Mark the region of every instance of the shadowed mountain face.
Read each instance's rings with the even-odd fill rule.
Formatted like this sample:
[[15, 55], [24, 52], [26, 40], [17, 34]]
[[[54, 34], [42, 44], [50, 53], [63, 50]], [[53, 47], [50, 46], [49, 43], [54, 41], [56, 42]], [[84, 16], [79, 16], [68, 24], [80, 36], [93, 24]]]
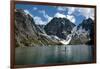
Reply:
[[91, 18], [87, 18], [89, 19], [83, 20], [84, 21], [80, 24], [79, 24], [78, 28], [80, 28], [81, 26], [81, 28], [86, 30], [87, 32], [88, 30], [88, 35], [90, 39], [87, 43], [88, 44], [94, 44], [94, 22]]
[[66, 39], [66, 36], [69, 34], [71, 34], [71, 31], [75, 25], [76, 24], [74, 24], [71, 22], [66, 18], [58, 18], [56, 17], [52, 19], [44, 28], [47, 34], [50, 35], [55, 35], [59, 37], [59, 38]]
[[[72, 44], [87, 44], [91, 45], [94, 44], [94, 21], [90, 18], [83, 20], [82, 23], [80, 23], [74, 30], [73, 28], [74, 32], [73, 30], [74, 35], [72, 40], [71, 43]], [[75, 31], [75, 29], [76, 29], [76, 30]]]
[[94, 25], [93, 26], [94, 22], [91, 18], [87, 18], [89, 19], [83, 20], [84, 21], [80, 24], [79, 24], [77, 29], [80, 29], [78, 28], [82, 27], [82, 29], [86, 29], [84, 30], [89, 31], [93, 29]]
[[24, 12], [24, 10], [20, 9], [16, 9], [15, 12], [15, 34], [16, 44], [17, 48], [19, 45], [20, 47], [25, 46], [30, 46], [43, 45], [54, 44], [58, 44], [58, 41], [56, 40], [52, 40], [52, 38], [50, 36], [46, 35], [46, 34], [43, 30], [39, 29], [41, 28], [39, 27], [35, 24], [34, 20], [31, 15]]

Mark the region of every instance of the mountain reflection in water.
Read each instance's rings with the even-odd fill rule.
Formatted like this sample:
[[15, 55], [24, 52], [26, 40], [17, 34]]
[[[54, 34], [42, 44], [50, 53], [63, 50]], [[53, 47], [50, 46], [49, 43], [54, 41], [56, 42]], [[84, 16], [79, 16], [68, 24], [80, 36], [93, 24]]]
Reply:
[[21, 48], [21, 47], [16, 48], [15, 57], [16, 62], [15, 60], [16, 65], [20, 65], [33, 64], [50, 64], [67, 63], [65, 64], [73, 63], [77, 63], [88, 62], [92, 62], [93, 60], [92, 49], [93, 51], [93, 46], [83, 45], [63, 45], [59, 46], [61, 45], [55, 46], [53, 46], [49, 45], [51, 46], [39, 46], [29, 47], [25, 47]]

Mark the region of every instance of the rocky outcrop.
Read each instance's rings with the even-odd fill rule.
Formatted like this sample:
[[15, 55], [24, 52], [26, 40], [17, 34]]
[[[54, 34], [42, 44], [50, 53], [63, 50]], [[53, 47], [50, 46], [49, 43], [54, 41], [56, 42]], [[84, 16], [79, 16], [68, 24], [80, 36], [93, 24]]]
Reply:
[[87, 18], [89, 19], [83, 20], [83, 21], [78, 27], [80, 28], [81, 26], [83, 30], [84, 28], [85, 32], [86, 30], [88, 34], [87, 35], [87, 36], [89, 40], [88, 42], [87, 40], [87, 44], [94, 44], [94, 22], [91, 18]]
[[72, 33], [73, 33], [73, 37], [70, 43], [71, 44], [89, 44], [90, 45], [94, 44], [94, 21], [90, 18], [83, 20], [82, 23], [81, 23], [75, 28], [73, 28]]
[[66, 39], [67, 35], [72, 33], [71, 32], [71, 31], [75, 25], [76, 24], [74, 24], [71, 22], [66, 18], [60, 18], [54, 17], [44, 28], [47, 34], [50, 35], [55, 35], [62, 39]]

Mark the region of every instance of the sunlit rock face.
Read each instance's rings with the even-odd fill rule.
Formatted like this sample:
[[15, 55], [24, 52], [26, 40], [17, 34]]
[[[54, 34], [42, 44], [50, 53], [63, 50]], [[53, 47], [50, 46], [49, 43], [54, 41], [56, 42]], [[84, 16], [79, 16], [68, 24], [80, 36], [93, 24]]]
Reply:
[[42, 45], [55, 44], [59, 44], [58, 40], [52, 40], [52, 38], [45, 33], [43, 29], [42, 29], [38, 26], [36, 25], [34, 21], [34, 17], [31, 17], [33, 16], [27, 13], [25, 13], [27, 12], [22, 9], [16, 9], [15, 12], [15, 33], [16, 47], [31, 46]]

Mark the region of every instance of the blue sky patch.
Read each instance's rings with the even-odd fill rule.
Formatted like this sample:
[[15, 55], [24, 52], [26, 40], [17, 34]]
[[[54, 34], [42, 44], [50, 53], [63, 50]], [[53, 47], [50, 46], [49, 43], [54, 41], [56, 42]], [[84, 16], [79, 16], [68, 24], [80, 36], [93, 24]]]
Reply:
[[51, 6], [41, 5], [37, 5], [23, 4], [16, 4], [16, 9], [22, 9], [26, 10], [32, 15], [34, 19], [36, 24], [45, 24], [46, 25], [52, 18], [56, 17], [67, 18], [68, 19], [73, 23], [77, 25], [79, 24], [85, 19], [91, 18], [94, 19], [94, 8], [84, 8], [76, 7], [62, 6]]

